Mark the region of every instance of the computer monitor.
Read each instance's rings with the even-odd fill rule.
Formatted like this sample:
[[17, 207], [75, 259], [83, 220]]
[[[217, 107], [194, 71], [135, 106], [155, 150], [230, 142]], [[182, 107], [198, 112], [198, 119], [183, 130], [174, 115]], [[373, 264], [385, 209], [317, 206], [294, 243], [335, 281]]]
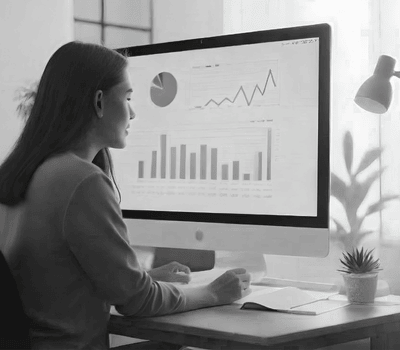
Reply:
[[112, 151], [116, 177], [122, 195], [121, 206], [132, 245], [212, 250], [251, 251], [267, 254], [314, 257], [325, 257], [329, 250], [329, 231], [330, 143], [329, 139], [331, 29], [327, 23], [305, 26], [217, 36], [117, 49], [128, 56], [129, 70], [134, 91], [132, 96], [136, 118], [131, 121], [126, 148]]

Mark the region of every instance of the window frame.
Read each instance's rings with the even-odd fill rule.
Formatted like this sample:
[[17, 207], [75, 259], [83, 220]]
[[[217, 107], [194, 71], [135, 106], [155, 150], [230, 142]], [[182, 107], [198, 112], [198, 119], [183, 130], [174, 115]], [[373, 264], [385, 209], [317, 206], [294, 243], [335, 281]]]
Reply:
[[108, 46], [105, 45], [106, 39], [106, 27], [117, 28], [122, 29], [126, 29], [148, 33], [150, 34], [150, 40], [149, 44], [152, 44], [154, 42], [153, 23], [153, 0], [149, 0], [149, 15], [150, 25], [149, 27], [130, 25], [124, 25], [106, 21], [105, 19], [106, 5], [106, 0], [98, 0], [100, 7], [100, 19], [99, 21], [82, 18], [74, 14], [74, 23], [80, 23], [96, 25], [100, 26], [100, 41], [101, 45]]

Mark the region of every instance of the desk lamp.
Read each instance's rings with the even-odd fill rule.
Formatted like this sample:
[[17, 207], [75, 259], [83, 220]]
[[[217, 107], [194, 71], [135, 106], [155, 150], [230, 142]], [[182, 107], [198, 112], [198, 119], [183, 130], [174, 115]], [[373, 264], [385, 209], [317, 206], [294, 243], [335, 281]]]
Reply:
[[[366, 111], [377, 114], [382, 114], [388, 111], [392, 99], [392, 88], [390, 80], [393, 75], [400, 79], [400, 71], [395, 71], [394, 68], [396, 61], [394, 58], [386, 55], [381, 55], [379, 58], [376, 66], [373, 75], [366, 80], [360, 87], [355, 97], [354, 102]], [[389, 290], [389, 286], [387, 282], [379, 279], [376, 295], [386, 295], [390, 294]]]
[[354, 100], [357, 105], [367, 111], [378, 114], [384, 114], [388, 109], [392, 99], [392, 87], [389, 80], [393, 76], [400, 78], [400, 71], [394, 71], [396, 60], [388, 55], [381, 55], [379, 58], [376, 66], [373, 75], [366, 80], [359, 89]]

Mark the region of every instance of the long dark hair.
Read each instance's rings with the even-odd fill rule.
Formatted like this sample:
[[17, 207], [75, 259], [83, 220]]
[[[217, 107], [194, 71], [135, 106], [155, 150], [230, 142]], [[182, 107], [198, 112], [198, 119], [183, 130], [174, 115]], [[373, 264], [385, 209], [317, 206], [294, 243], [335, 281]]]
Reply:
[[[87, 134], [91, 126], [95, 115], [94, 102], [95, 91], [100, 90], [104, 92], [123, 81], [123, 73], [128, 64], [125, 56], [103, 46], [73, 41], [62, 46], [53, 54], [46, 66], [39, 83], [32, 108], [23, 130], [10, 153], [0, 167], [0, 203], [7, 205], [14, 205], [20, 203], [24, 198], [31, 179], [37, 168], [45, 159], [54, 154], [68, 151], [78, 144]], [[115, 185], [111, 156], [109, 150], [105, 147], [94, 158], [93, 163], [100, 167], [113, 181]]]

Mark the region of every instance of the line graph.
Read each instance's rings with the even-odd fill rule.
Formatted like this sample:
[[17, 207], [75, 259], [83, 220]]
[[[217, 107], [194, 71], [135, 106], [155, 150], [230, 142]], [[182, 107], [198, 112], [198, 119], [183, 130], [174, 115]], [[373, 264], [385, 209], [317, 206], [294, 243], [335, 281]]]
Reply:
[[275, 105], [279, 105], [280, 101], [279, 74], [279, 67], [278, 60], [273, 59], [248, 62], [222, 63], [211, 65], [205, 64], [201, 66], [192, 67], [190, 86], [190, 104], [192, 109], [212, 109], [246, 107], [258, 107]]
[[234, 104], [240, 94], [241, 93], [242, 93], [245, 99], [247, 106], [250, 106], [257, 91], [259, 91], [262, 97], [265, 94], [270, 77], [272, 81], [272, 85], [273, 84], [275, 88], [277, 86], [271, 69], [270, 69], [267, 76], [263, 89], [260, 88], [258, 84], [256, 84], [251, 95], [250, 99], [248, 98], [246, 93], [242, 85], [240, 87], [235, 96], [231, 101], [231, 99], [227, 97], [223, 98], [220, 102], [215, 101], [214, 99], [211, 99], [204, 105], [207, 106], [212, 103], [213, 103], [218, 106], [219, 106], [226, 101], [230, 102], [230, 103]]

